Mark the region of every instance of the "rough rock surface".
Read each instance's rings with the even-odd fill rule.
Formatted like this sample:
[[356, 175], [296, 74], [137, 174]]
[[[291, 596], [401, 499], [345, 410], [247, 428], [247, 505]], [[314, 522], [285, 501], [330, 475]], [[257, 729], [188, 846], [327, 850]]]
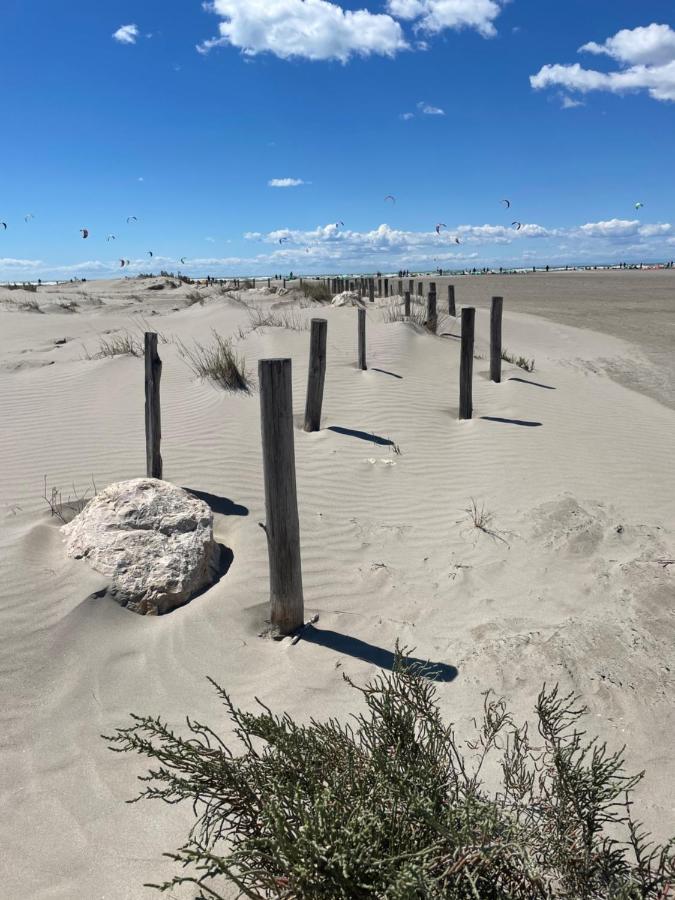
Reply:
[[359, 297], [357, 293], [349, 291], [346, 291], [335, 296], [331, 301], [333, 306], [340, 307], [346, 306], [359, 307], [365, 306], [365, 304]]
[[188, 601], [194, 594], [214, 581], [218, 549], [213, 536], [213, 513], [207, 504], [175, 486], [155, 479], [143, 478], [113, 484], [97, 495], [73, 521], [62, 527], [69, 557], [87, 559], [95, 570], [111, 578], [109, 593], [118, 603], [139, 614], [154, 615], [166, 613]]

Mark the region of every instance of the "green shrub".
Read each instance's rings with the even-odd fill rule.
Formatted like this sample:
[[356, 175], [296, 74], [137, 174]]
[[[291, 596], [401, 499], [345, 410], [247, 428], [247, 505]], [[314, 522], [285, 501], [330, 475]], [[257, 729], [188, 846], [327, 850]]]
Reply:
[[[346, 726], [332, 720], [299, 725], [287, 715], [277, 716], [261, 703], [256, 714], [237, 709], [225, 691], [212, 682], [225, 707], [240, 746], [231, 749], [210, 727], [187, 719], [188, 739], [183, 739], [158, 718], [133, 716], [133, 724], [106, 738], [115, 752], [136, 752], [153, 761], [140, 798], [191, 803], [197, 819], [183, 848], [168, 855], [182, 868], [170, 883], [151, 886], [167, 892], [181, 884], [197, 885], [199, 898], [221, 898], [229, 880], [248, 898], [426, 900], [514, 900], [664, 899], [674, 876], [672, 846], [654, 847], [632, 817], [630, 794], [641, 778], [623, 774], [623, 753], [612, 754], [596, 741], [587, 741], [577, 726], [582, 713], [574, 697], [543, 688], [536, 703], [539, 738], [535, 747], [525, 726], [516, 726], [503, 701], [486, 694], [482, 720], [464, 751], [452, 727], [442, 721], [430, 670], [398, 653], [392, 674], [377, 677], [361, 692], [367, 709]], [[489, 790], [481, 779], [491, 757], [501, 771], [497, 790]]]

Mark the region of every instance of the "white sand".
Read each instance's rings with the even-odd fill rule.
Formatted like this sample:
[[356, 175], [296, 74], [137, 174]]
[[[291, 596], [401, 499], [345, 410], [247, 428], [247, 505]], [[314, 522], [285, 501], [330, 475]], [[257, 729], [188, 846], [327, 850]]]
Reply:
[[[423, 657], [457, 667], [457, 679], [439, 687], [445, 713], [463, 730], [480, 709], [483, 690], [504, 694], [519, 717], [529, 716], [543, 681], [579, 691], [590, 707], [589, 726], [616, 747], [627, 743], [630, 768], [649, 772], [639, 794], [640, 814], [660, 838], [673, 831], [673, 567], [663, 567], [658, 559], [675, 559], [674, 411], [609, 379], [597, 360], [636, 361], [640, 351], [621, 340], [511, 312], [507, 285], [504, 343], [538, 362], [533, 374], [506, 365], [503, 385], [489, 383], [486, 360], [476, 361], [474, 421], [457, 422], [459, 341], [451, 337], [433, 338], [404, 323], [384, 324], [379, 310], [368, 310], [368, 373], [355, 369], [356, 310], [301, 310], [300, 316], [323, 315], [329, 320], [329, 351], [323, 432], [295, 434], [307, 616], [319, 611], [323, 643], [266, 642], [255, 636], [268, 596], [261, 461], [258, 396], [232, 396], [194, 378], [172, 344], [161, 344], [165, 478], [245, 506], [249, 515], [216, 515], [216, 537], [234, 551], [233, 567], [220, 583], [191, 604], [161, 619], [143, 619], [91, 594], [104, 583], [85, 563], [66, 559], [60, 535], [41, 498], [44, 474], [50, 485], [84, 487], [144, 475], [143, 364], [139, 358], [86, 360], [81, 345], [94, 352], [101, 333], [141, 325], [139, 310], [164, 335], [208, 340], [212, 327], [227, 335], [249, 322], [244, 304], [213, 294], [204, 306], [184, 308], [186, 289], [147, 292], [147, 281], [53, 287], [27, 297], [0, 290], [0, 381], [1, 651], [0, 896], [42, 898], [142, 898], [155, 896], [142, 882], [164, 879], [173, 869], [160, 853], [179, 847], [192, 820], [190, 808], [124, 804], [136, 791], [143, 760], [112, 754], [99, 736], [127, 723], [129, 711], [159, 714], [179, 729], [186, 713], [217, 726], [224, 718], [204, 677], [211, 675], [247, 708], [255, 696], [299, 718], [348, 715], [359, 699], [342, 681], [343, 672], [361, 681], [373, 674], [373, 647], [391, 652], [397, 637]], [[292, 356], [294, 365], [294, 407], [302, 422], [309, 333], [269, 327], [237, 342], [254, 370], [261, 356]], [[493, 514], [497, 540], [473, 529], [466, 511], [473, 497]], [[395, 441], [402, 454], [362, 438], [327, 430], [332, 425]], [[37, 299], [47, 314], [21, 312], [4, 300]], [[77, 293], [78, 313], [68, 313], [49, 304]], [[488, 315], [478, 311], [479, 352], [485, 353]], [[536, 427], [489, 420], [483, 416], [541, 424]]]

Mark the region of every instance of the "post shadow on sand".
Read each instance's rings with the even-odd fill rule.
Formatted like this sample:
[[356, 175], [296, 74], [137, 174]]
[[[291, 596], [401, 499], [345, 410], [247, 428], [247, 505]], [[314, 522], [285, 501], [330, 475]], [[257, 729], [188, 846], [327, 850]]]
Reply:
[[403, 376], [397, 374], [387, 370], [379, 369], [381, 368], [372, 367], [371, 370], [372, 372], [376, 372], [390, 376], [403, 381]]
[[214, 513], [225, 516], [239, 516], [244, 517], [249, 515], [249, 509], [229, 499], [194, 489], [188, 488], [183, 488], [186, 492], [207, 504]]
[[330, 426], [327, 430], [343, 435], [357, 438], [381, 446], [394, 446], [394, 442], [391, 440], [380, 436], [357, 430], [350, 429], [338, 426]]
[[[300, 633], [300, 640], [318, 645], [342, 654], [348, 655], [392, 672], [396, 656], [394, 652], [372, 645], [353, 637], [330, 630], [317, 628], [311, 624], [304, 627]], [[458, 669], [450, 664], [430, 662], [412, 657], [408, 657], [408, 662], [421, 664], [425, 666], [425, 674], [432, 680], [443, 682], [452, 682], [458, 675]]]
[[510, 377], [507, 381], [512, 381], [534, 386], [545, 389], [551, 390], [555, 390], [558, 388], [529, 380], [519, 377]]
[[523, 427], [541, 427], [543, 423], [536, 421], [514, 419], [490, 416], [480, 416], [482, 420], [498, 423], [515, 425]]

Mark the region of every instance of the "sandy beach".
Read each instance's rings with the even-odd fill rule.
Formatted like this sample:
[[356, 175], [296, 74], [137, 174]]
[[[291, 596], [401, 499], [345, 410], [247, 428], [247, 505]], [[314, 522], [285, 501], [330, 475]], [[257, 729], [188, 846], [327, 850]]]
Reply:
[[[675, 519], [672, 446], [675, 433], [675, 271], [572, 273], [456, 279], [457, 304], [477, 306], [473, 421], [458, 421], [459, 320], [443, 317], [438, 337], [408, 322], [386, 323], [384, 298], [367, 308], [368, 372], [356, 368], [356, 309], [312, 305], [295, 289], [284, 294], [171, 284], [161, 278], [44, 286], [34, 293], [0, 288], [0, 450], [1, 670], [0, 896], [139, 900], [156, 895], [142, 884], [169, 876], [173, 867], [161, 854], [180, 846], [192, 821], [191, 808], [125, 804], [136, 792], [142, 761], [110, 753], [100, 735], [127, 723], [129, 712], [157, 714], [180, 730], [187, 714], [228, 730], [206, 676], [214, 677], [243, 707], [253, 707], [254, 697], [301, 720], [354, 713], [359, 698], [343, 684], [343, 673], [361, 683], [390, 662], [397, 639], [417, 655], [456, 668], [456, 678], [439, 686], [444, 714], [465, 732], [488, 689], [506, 697], [517, 717], [528, 718], [544, 681], [578, 692], [589, 707], [587, 727], [616, 749], [626, 743], [629, 769], [648, 771], [637, 796], [640, 816], [661, 840], [672, 832], [675, 773], [673, 726]], [[144, 619], [95, 594], [107, 583], [84, 562], [67, 559], [59, 526], [42, 497], [45, 483], [67, 495], [145, 474], [143, 360], [130, 356], [95, 358], [102, 338], [150, 330], [161, 334], [164, 473], [168, 481], [210, 496], [217, 540], [233, 551], [233, 565], [217, 585], [171, 615]], [[232, 338], [253, 372], [262, 357], [292, 357], [297, 474], [306, 612], [321, 615], [310, 640], [275, 642], [258, 637], [269, 595], [258, 394], [230, 394], [193, 376], [176, 343], [209, 342], [213, 330]], [[301, 430], [307, 376], [309, 321], [315, 315], [328, 319], [328, 362], [322, 431], [309, 435]], [[505, 297], [504, 346], [536, 362], [532, 373], [506, 363], [502, 385], [488, 380], [489, 301], [492, 294]], [[250, 328], [253, 306], [293, 312], [296, 327]], [[489, 533], [475, 528], [470, 511], [473, 500], [491, 514]], [[446, 310], [446, 278], [437, 278], [440, 311]]]

